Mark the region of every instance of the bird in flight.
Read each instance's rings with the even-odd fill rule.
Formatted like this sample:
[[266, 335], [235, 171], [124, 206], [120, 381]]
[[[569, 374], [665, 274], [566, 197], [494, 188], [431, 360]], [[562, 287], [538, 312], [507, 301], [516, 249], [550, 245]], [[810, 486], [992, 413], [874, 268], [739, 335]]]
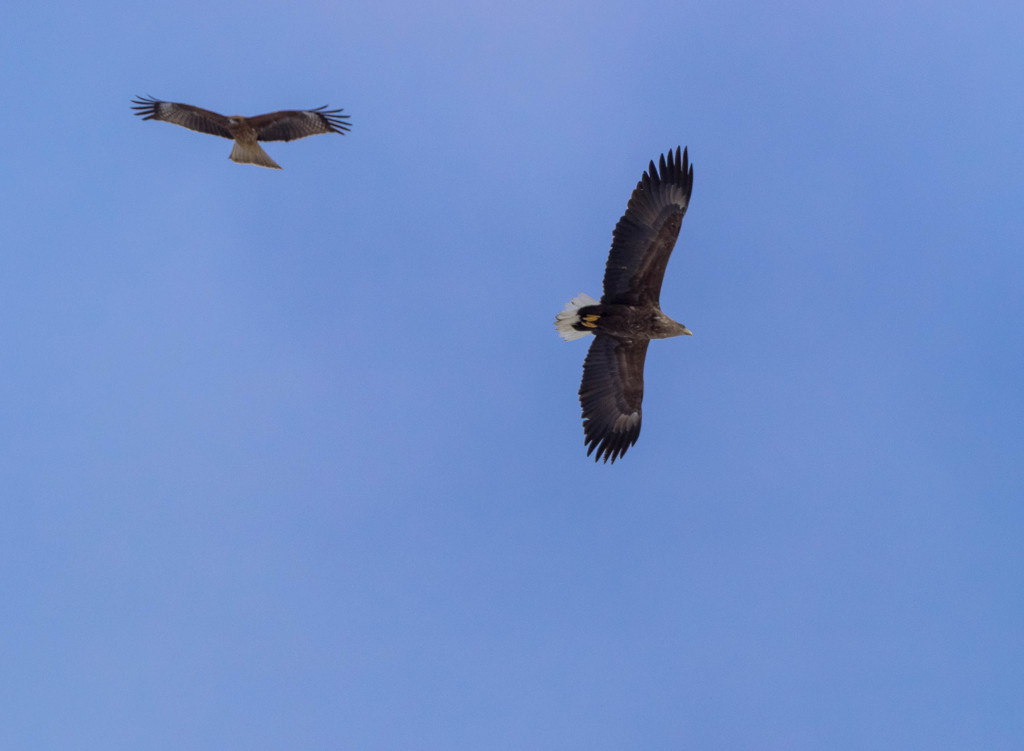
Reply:
[[343, 109], [327, 110], [325, 106], [309, 110], [285, 110], [251, 117], [227, 116], [191, 105], [161, 101], [147, 96], [132, 100], [132, 109], [145, 120], [165, 121], [196, 131], [235, 140], [229, 157], [232, 161], [277, 169], [282, 169], [259, 145], [257, 141], [289, 141], [319, 134], [332, 133], [344, 134], [350, 130], [349, 116], [340, 114]]
[[586, 357], [579, 392], [588, 457], [596, 450], [595, 460], [614, 461], [637, 441], [641, 426], [644, 363], [650, 340], [693, 334], [687, 328], [662, 313], [659, 297], [664, 275], [691, 196], [693, 173], [686, 151], [677, 149], [661, 156], [658, 169], [652, 161], [631, 195], [626, 211], [614, 229], [603, 284], [603, 295], [600, 302], [583, 293], [572, 299], [556, 317], [555, 327], [566, 342], [591, 334], [595, 337]]

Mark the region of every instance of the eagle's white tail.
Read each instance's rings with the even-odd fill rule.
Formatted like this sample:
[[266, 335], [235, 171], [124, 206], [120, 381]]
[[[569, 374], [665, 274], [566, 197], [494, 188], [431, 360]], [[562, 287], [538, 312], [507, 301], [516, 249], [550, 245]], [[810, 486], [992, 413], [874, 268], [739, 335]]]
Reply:
[[569, 341], [581, 338], [594, 332], [577, 330], [573, 326], [580, 321], [578, 311], [582, 307], [600, 304], [599, 302], [585, 293], [581, 293], [566, 304], [564, 310], [556, 315], [555, 325], [560, 335], [565, 341]]
[[268, 168], [281, 169], [279, 165], [271, 159], [269, 155], [256, 142], [248, 143], [242, 143], [236, 140], [229, 158], [238, 163], [252, 164]]

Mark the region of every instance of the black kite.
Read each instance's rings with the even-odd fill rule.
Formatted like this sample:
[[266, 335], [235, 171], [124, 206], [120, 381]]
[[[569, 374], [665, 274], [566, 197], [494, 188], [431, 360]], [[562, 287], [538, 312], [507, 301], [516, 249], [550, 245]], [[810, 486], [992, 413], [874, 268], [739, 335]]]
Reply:
[[191, 105], [162, 101], [147, 97], [131, 100], [136, 114], [146, 120], [166, 121], [200, 132], [235, 140], [229, 159], [236, 162], [281, 169], [259, 145], [256, 141], [289, 141], [319, 134], [332, 133], [343, 134], [350, 130], [349, 116], [340, 114], [343, 109], [327, 110], [325, 106], [309, 110], [285, 110], [248, 118], [240, 116], [226, 116]]

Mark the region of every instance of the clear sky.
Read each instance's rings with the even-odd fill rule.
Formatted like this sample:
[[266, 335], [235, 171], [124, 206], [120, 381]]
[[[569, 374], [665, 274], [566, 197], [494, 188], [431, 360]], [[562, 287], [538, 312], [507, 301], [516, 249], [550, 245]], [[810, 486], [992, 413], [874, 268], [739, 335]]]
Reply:
[[[0, 183], [0, 489], [0, 747], [7, 749], [380, 749], [1019, 749], [1024, 747], [1024, 377], [1024, 7], [1012, 2], [508, 2], [57, 2], [17, 3], [3, 12]], [[612, 467], [586, 458], [576, 393], [588, 341], [561, 342], [552, 319], [572, 295], [599, 295], [612, 230], [649, 159], [687, 145], [695, 174], [693, 195], [660, 300], [696, 336], [652, 343], [647, 360], [644, 427], [638, 444]], [[128, 100], [145, 94], [238, 115], [331, 104], [350, 113], [353, 132], [265, 146], [282, 172], [231, 163], [229, 141], [133, 117]]]

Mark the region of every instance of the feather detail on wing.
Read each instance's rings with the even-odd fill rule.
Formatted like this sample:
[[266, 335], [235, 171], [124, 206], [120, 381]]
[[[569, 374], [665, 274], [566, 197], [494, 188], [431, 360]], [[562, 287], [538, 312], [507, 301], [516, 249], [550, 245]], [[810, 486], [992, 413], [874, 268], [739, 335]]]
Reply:
[[319, 134], [336, 133], [344, 135], [351, 127], [347, 121], [350, 116], [340, 114], [343, 109], [329, 110], [325, 106], [304, 111], [291, 110], [281, 111], [257, 116], [248, 119], [251, 126], [256, 130], [258, 141], [289, 141]]
[[658, 170], [652, 161], [631, 196], [626, 211], [613, 231], [613, 241], [606, 266], [602, 303], [645, 304], [659, 304], [660, 292], [667, 264], [676, 241], [692, 190], [693, 173], [686, 150], [680, 151], [678, 146], [674, 153], [669, 151], [667, 160], [662, 154]]
[[132, 100], [134, 113], [146, 120], [155, 120], [169, 122], [199, 132], [227, 138], [233, 138], [228, 127], [228, 118], [220, 114], [191, 105], [161, 101], [148, 96]]
[[596, 450], [595, 460], [614, 461], [637, 441], [641, 429], [644, 363], [649, 340], [629, 341], [598, 333], [587, 354], [579, 393], [588, 456]]

